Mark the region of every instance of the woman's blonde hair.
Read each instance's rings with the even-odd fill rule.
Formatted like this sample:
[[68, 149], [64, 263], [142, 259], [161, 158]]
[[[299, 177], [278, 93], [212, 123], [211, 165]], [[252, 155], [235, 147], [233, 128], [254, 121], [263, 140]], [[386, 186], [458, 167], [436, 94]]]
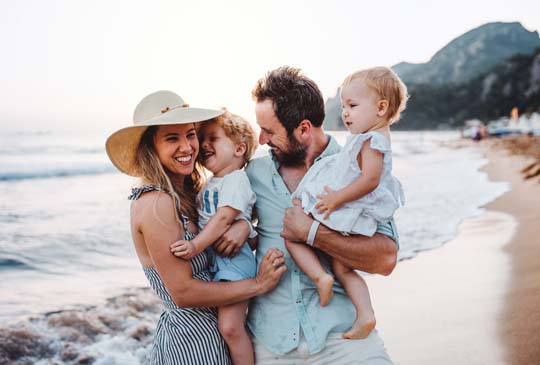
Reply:
[[215, 122], [223, 129], [227, 137], [237, 144], [243, 143], [246, 147], [246, 151], [243, 156], [244, 160], [244, 166], [251, 159], [258, 146], [258, 141], [254, 130], [249, 122], [243, 118], [226, 110], [224, 114], [209, 121], [203, 122], [203, 124]]
[[194, 171], [183, 179], [183, 186], [175, 186], [168, 175], [159, 159], [155, 149], [154, 139], [158, 126], [150, 126], [142, 136], [137, 148], [136, 157], [136, 161], [142, 184], [149, 184], [158, 186], [162, 189], [170, 193], [177, 209], [175, 209], [175, 217], [179, 223], [183, 223], [178, 213], [178, 210], [192, 222], [197, 222], [198, 218], [196, 203], [196, 197], [201, 188], [204, 183], [204, 174], [202, 165], [198, 162], [195, 163]]
[[387, 67], [375, 67], [355, 72], [350, 75], [343, 81], [342, 86], [347, 86], [355, 80], [361, 80], [377, 94], [380, 99], [388, 101], [388, 119], [390, 124], [397, 122], [406, 106], [408, 98], [407, 87], [394, 71]]

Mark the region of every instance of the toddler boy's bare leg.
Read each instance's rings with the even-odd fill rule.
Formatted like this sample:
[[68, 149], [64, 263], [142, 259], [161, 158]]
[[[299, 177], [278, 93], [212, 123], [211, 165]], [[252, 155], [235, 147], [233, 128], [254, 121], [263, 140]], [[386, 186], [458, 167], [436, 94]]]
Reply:
[[343, 286], [356, 309], [356, 319], [350, 330], [343, 334], [343, 338], [350, 339], [357, 339], [366, 338], [375, 327], [376, 322], [373, 308], [371, 302], [368, 288], [363, 278], [352, 269], [346, 266], [337, 260], [333, 259], [333, 268], [337, 278]]
[[233, 364], [239, 364], [254, 365], [254, 353], [252, 344], [245, 327], [245, 322], [246, 312], [248, 305], [248, 301], [237, 303], [221, 307], [218, 308], [218, 325], [220, 332], [228, 346]]
[[297, 244], [286, 240], [285, 245], [287, 249], [296, 263], [300, 268], [315, 284], [320, 298], [320, 305], [325, 306], [329, 303], [333, 295], [333, 287], [334, 279], [323, 267], [314, 251], [309, 247], [303, 244]]

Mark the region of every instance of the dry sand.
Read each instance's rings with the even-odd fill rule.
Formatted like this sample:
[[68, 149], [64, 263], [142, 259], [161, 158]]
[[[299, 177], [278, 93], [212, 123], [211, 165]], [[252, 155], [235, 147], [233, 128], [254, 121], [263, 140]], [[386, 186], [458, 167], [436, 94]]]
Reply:
[[484, 169], [492, 180], [509, 182], [512, 190], [486, 206], [486, 212], [479, 217], [466, 220], [460, 225], [458, 236], [441, 248], [421, 253], [414, 259], [400, 262], [390, 277], [371, 276], [367, 278], [378, 320], [378, 328], [395, 363], [404, 365], [461, 364], [540, 364], [540, 184], [537, 179], [524, 181], [518, 171], [531, 161], [531, 157], [511, 155], [498, 144], [488, 141], [481, 144], [490, 162]]

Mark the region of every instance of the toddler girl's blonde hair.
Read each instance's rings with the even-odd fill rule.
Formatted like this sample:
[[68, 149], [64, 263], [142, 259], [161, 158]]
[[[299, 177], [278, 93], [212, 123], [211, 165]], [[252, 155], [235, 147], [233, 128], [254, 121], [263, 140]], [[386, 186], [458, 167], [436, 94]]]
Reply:
[[348, 85], [355, 80], [361, 80], [376, 93], [381, 100], [388, 100], [388, 118], [389, 124], [393, 124], [399, 120], [402, 111], [405, 110], [408, 97], [407, 91], [407, 87], [394, 71], [387, 67], [375, 67], [355, 72], [348, 76], [343, 82], [342, 87]]
[[224, 131], [228, 138], [229, 138], [235, 143], [244, 143], [246, 147], [246, 151], [244, 154], [244, 165], [250, 160], [258, 146], [257, 138], [254, 130], [248, 121], [237, 115], [226, 111], [224, 114], [212, 120], [212, 122], [216, 122]]

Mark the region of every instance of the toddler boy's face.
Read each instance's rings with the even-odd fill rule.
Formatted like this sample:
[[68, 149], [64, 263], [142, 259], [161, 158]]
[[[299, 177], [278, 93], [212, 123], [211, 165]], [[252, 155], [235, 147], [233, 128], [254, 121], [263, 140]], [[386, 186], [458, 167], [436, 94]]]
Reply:
[[341, 89], [342, 119], [347, 129], [353, 134], [365, 133], [378, 123], [378, 111], [377, 107], [378, 97], [374, 91], [361, 80], [354, 80]]
[[216, 123], [212, 122], [203, 125], [200, 131], [201, 139], [200, 143], [201, 149], [201, 153], [200, 154], [202, 162], [207, 169], [212, 172], [214, 176], [221, 177], [235, 169], [230, 166], [235, 163], [237, 157], [235, 153], [236, 147], [235, 143], [226, 135], [224, 130]]

